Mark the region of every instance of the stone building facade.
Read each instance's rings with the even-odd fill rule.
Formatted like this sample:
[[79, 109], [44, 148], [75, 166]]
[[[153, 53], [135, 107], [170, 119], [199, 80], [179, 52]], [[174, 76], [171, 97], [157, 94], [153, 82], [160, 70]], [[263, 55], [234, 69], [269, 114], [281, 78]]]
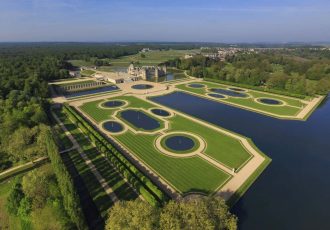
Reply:
[[167, 73], [167, 69], [165, 65], [163, 66], [147, 66], [137, 67], [132, 64], [128, 67], [127, 73], [131, 75], [136, 76], [144, 80], [147, 80], [151, 78], [155, 78], [158, 79], [158, 77], [161, 77], [166, 75]]

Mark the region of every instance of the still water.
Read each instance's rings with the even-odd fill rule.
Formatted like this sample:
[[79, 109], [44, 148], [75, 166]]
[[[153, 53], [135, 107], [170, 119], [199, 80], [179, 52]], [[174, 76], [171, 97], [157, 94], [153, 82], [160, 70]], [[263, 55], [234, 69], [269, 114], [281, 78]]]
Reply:
[[329, 208], [330, 200], [330, 103], [328, 99], [324, 101], [307, 121], [291, 121], [277, 119], [191, 95], [183, 92], [178, 92], [150, 99], [156, 102], [191, 115], [219, 126], [251, 138], [258, 147], [273, 160], [268, 167], [232, 209], [232, 212], [238, 216], [240, 229], [330, 229], [330, 212]]
[[120, 115], [122, 118], [123, 119], [127, 121], [136, 127], [136, 128], [146, 130], [153, 130], [160, 127], [160, 124], [157, 120], [141, 111], [130, 109], [129, 109], [121, 112]]

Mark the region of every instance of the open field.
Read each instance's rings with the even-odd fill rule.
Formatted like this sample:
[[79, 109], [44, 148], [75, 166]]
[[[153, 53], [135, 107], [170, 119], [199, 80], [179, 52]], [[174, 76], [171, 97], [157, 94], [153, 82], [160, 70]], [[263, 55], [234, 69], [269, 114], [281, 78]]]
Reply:
[[[214, 93], [209, 90], [217, 88], [218, 89], [239, 88], [237, 87], [229, 86], [221, 84], [208, 82], [207, 81], [195, 82], [195, 84], [201, 84], [206, 86], [202, 88], [195, 88], [189, 87], [189, 84], [182, 84], [176, 85], [176, 88], [193, 93], [198, 95], [203, 96], [216, 101], [227, 103], [241, 107], [247, 108], [255, 111], [268, 113], [270, 114], [282, 116], [294, 116], [301, 112], [306, 105], [302, 100], [285, 96], [277, 95], [265, 92], [261, 92], [240, 88], [244, 90], [242, 93], [247, 95], [247, 97], [239, 97], [225, 96], [225, 98], [216, 98], [208, 96], [208, 93]], [[277, 105], [264, 104], [258, 101], [260, 98], [275, 99], [281, 103]]]
[[84, 70], [79, 73], [83, 76], [88, 76], [88, 77], [95, 73], [95, 71], [91, 70]]
[[[231, 177], [230, 172], [232, 168], [238, 169], [244, 165], [251, 157], [249, 153], [241, 144], [238, 140], [225, 134], [194, 122], [187, 118], [176, 114], [173, 116], [160, 118], [148, 112], [149, 116], [162, 120], [168, 124], [167, 128], [155, 133], [140, 132], [131, 128], [123, 133], [110, 136], [126, 148], [131, 153], [169, 184], [176, 189], [179, 193], [184, 194], [191, 192], [202, 192], [208, 194], [212, 193], [221, 187]], [[197, 154], [186, 157], [169, 156], [161, 152], [155, 144], [157, 138], [163, 133], [179, 132], [190, 133], [198, 136], [205, 141], [205, 148], [202, 152], [204, 158]], [[114, 116], [115, 112], [124, 110], [130, 108], [141, 108], [145, 111], [156, 106], [144, 100], [131, 96], [119, 96], [111, 98], [111, 100], [125, 100], [128, 104], [119, 108], [103, 108], [99, 106], [106, 100], [99, 100], [88, 102], [79, 107], [79, 108], [88, 118], [102, 129], [101, 122], [108, 120], [118, 120], [118, 117]], [[221, 164], [225, 168], [220, 168], [206, 159], [212, 159]]]
[[134, 55], [124, 56], [120, 58], [116, 59], [110, 59], [110, 63], [114, 66], [127, 66], [132, 62], [137, 62], [142, 65], [156, 65], [171, 59], [178, 58], [183, 56], [188, 53], [192, 53], [200, 51], [198, 50], [170, 50], [166, 51], [151, 51], [143, 53], [146, 57], [141, 57], [141, 53], [139, 53]]

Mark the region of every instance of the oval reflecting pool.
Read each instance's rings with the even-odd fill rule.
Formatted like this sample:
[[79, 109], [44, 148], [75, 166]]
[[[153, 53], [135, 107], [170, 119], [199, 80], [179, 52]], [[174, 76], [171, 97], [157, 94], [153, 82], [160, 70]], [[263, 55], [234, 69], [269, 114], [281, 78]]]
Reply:
[[107, 101], [102, 104], [103, 107], [114, 108], [114, 107], [118, 107], [124, 105], [124, 101], [116, 100], [110, 100], [112, 101]]
[[161, 109], [152, 109], [151, 112], [159, 116], [161, 116], [165, 117], [170, 116], [170, 113], [168, 111]]
[[194, 88], [203, 88], [206, 86], [203, 84], [191, 83], [193, 84], [189, 84], [188, 86]]
[[125, 110], [120, 113], [121, 118], [128, 122], [134, 126], [138, 129], [148, 130], [152, 130], [156, 129], [160, 127], [160, 124], [158, 120], [141, 111], [137, 110], [129, 109], [127, 110]]
[[231, 87], [232, 88], [228, 88], [228, 89], [239, 92], [243, 92], [246, 90], [243, 89]]
[[220, 94], [212, 93], [210, 93], [206, 95], [216, 98], [224, 98], [226, 97]]
[[282, 104], [282, 102], [274, 99], [266, 98], [260, 98], [262, 99], [258, 99], [258, 101], [265, 104], [274, 105], [278, 105]]
[[130, 88], [141, 90], [154, 88], [153, 87], [153, 86], [148, 84], [136, 84], [138, 85], [134, 85]]
[[183, 135], [172, 135], [174, 136], [166, 137], [164, 143], [166, 147], [172, 150], [177, 151], [188, 151], [194, 148], [195, 144], [194, 140], [191, 138], [187, 136]]
[[211, 92], [218, 93], [233, 97], [244, 97], [242, 98], [249, 96], [246, 94], [242, 93], [229, 90], [218, 88], [214, 88], [210, 89]]
[[103, 128], [110, 132], [115, 133], [121, 132], [124, 128], [123, 128], [122, 124], [118, 123], [120, 122], [112, 121], [107, 121], [103, 123]]

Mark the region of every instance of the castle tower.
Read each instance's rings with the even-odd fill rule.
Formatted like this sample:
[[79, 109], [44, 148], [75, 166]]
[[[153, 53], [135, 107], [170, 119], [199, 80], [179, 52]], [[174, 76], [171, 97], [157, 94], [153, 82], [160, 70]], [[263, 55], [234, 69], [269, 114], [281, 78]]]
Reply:
[[159, 71], [158, 67], [156, 67], [154, 68], [155, 72], [154, 76], [156, 79], [157, 81], [159, 76]]
[[165, 76], [167, 73], [167, 67], [168, 66], [164, 65], [163, 64], [162, 69], [164, 73]]

